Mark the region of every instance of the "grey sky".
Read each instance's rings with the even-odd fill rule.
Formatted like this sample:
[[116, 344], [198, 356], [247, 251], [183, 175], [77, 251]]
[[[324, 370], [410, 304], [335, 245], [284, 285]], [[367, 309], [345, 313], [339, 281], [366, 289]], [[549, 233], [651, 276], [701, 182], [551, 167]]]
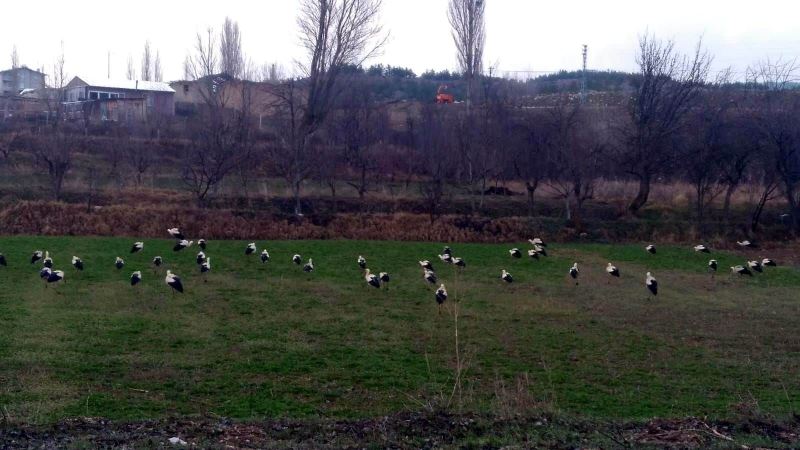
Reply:
[[[795, 58], [800, 56], [800, 0], [729, 1], [677, 0], [655, 2], [640, 0], [575, 1], [487, 0], [487, 65], [497, 65], [500, 71], [548, 71], [579, 68], [580, 46], [585, 43], [590, 46], [590, 68], [632, 70], [637, 35], [647, 30], [661, 37], [674, 38], [681, 49], [690, 50], [700, 35], [714, 56], [716, 68], [731, 66], [740, 72], [753, 62], [765, 58]], [[107, 75], [107, 52], [111, 51], [112, 78], [124, 78], [128, 56], [133, 56], [137, 70], [144, 41], [149, 39], [153, 47], [160, 51], [166, 79], [182, 78], [182, 63], [196, 33], [212, 26], [218, 29], [226, 15], [240, 22], [246, 52], [256, 64], [276, 61], [288, 67], [302, 54], [297, 45], [295, 22], [298, 0], [179, 0], [136, 0], [123, 2], [112, 0], [76, 0], [66, 3], [55, 0], [39, 0], [33, 12], [31, 4], [19, 3], [18, 14], [0, 16], [0, 69], [9, 66], [12, 47], [16, 43], [23, 64], [33, 67], [51, 67], [63, 39], [69, 76], [84, 74], [98, 77]], [[454, 69], [455, 60], [445, 12], [447, 0], [384, 0], [383, 23], [391, 36], [383, 54], [374, 61], [410, 67], [419, 73], [427, 69]]]

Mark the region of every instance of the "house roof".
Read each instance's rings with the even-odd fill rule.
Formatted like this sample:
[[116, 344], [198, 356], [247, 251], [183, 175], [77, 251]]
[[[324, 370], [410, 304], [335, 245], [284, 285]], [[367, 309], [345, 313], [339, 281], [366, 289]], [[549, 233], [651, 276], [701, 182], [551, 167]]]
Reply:
[[44, 75], [43, 73], [38, 71], [34, 69], [32, 69], [26, 66], [20, 66], [20, 67], [3, 70], [0, 70], [0, 73], [8, 73], [18, 71], [26, 71]]
[[134, 80], [119, 80], [97, 79], [76, 76], [69, 84], [74, 86], [77, 85], [84, 85], [94, 87], [112, 89], [135, 90], [157, 92], [176, 93], [167, 83], [161, 82]]

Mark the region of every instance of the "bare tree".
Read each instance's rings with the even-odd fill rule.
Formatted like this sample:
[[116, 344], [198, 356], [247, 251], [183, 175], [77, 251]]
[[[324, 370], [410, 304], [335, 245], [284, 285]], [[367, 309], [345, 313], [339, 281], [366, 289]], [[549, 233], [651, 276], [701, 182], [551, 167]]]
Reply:
[[245, 60], [242, 49], [242, 45], [240, 29], [238, 23], [226, 17], [220, 35], [220, 66], [221, 72], [230, 76], [238, 79], [242, 78], [245, 67]]
[[452, 34], [456, 49], [458, 63], [467, 85], [467, 91], [466, 100], [468, 108], [471, 104], [474, 84], [477, 77], [481, 75], [483, 67], [483, 54], [486, 36], [485, 25], [485, 10], [486, 0], [450, 0], [448, 11], [448, 17], [452, 30]]
[[18, 68], [20, 65], [19, 60], [19, 56], [18, 51], [16, 45], [14, 45], [12, 49], [11, 56], [11, 68], [14, 69]]
[[72, 167], [73, 154], [82, 146], [81, 138], [60, 127], [58, 128], [46, 128], [38, 135], [34, 136], [29, 145], [33, 152], [35, 163], [46, 171], [49, 179], [50, 189], [54, 200], [58, 201], [62, 199], [63, 184], [67, 174]]
[[307, 59], [301, 66], [306, 75], [301, 93], [294, 80], [282, 83], [274, 89], [273, 93], [278, 100], [273, 107], [279, 114], [277, 122], [281, 124], [275, 130], [280, 148], [272, 153], [276, 158], [276, 167], [280, 167], [283, 175], [290, 187], [295, 201], [295, 214], [301, 214], [300, 195], [303, 181], [311, 174], [308, 164], [315, 159], [312, 146], [318, 139], [318, 133], [327, 120], [333, 104], [342, 89], [338, 82], [344, 68], [349, 65], [359, 66], [366, 59], [376, 55], [386, 40], [378, 21], [382, 0], [302, 0], [298, 22], [301, 43], [307, 54]]
[[128, 62], [127, 60], [126, 78], [129, 80], [135, 80], [136, 78], [136, 71], [135, 69], [133, 57], [129, 55]]
[[217, 51], [213, 28], [207, 28], [205, 37], [199, 33], [196, 36], [195, 46], [193, 54], [187, 56], [184, 65], [185, 74], [187, 79], [192, 79], [197, 80], [217, 74], [219, 65], [219, 58]]
[[64, 43], [61, 41], [61, 51], [54, 64], [51, 74], [47, 77], [48, 83], [44, 94], [42, 98], [44, 105], [47, 110], [47, 119], [49, 124], [54, 128], [58, 128], [61, 124], [63, 117], [64, 108], [63, 103], [66, 87], [68, 83], [68, 74], [66, 70], [66, 61], [65, 56]]
[[152, 81], [153, 77], [153, 57], [151, 49], [150, 42], [146, 40], [142, 56], [140, 77], [142, 81]]
[[627, 173], [635, 177], [639, 184], [638, 193], [628, 207], [629, 212], [636, 213], [647, 203], [653, 178], [664, 171], [675, 162], [674, 139], [677, 134], [686, 124], [688, 114], [695, 105], [706, 79], [712, 58], [703, 49], [699, 41], [692, 56], [681, 55], [675, 49], [674, 42], [659, 40], [647, 34], [640, 38], [637, 60], [639, 71], [635, 95], [629, 105], [628, 112], [630, 124], [623, 128], [624, 148], [620, 162]]
[[153, 65], [153, 81], [159, 82], [163, 81], [163, 74], [161, 64], [160, 52], [156, 50], [156, 54]]

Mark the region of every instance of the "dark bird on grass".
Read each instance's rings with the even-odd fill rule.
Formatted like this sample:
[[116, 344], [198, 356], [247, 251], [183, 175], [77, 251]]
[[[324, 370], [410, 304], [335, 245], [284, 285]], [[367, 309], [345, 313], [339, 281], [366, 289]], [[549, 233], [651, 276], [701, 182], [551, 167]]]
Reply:
[[571, 268], [569, 270], [569, 275], [572, 279], [576, 281], [576, 286], [578, 283], [577, 278], [578, 280], [579, 274], [578, 264], [576, 261]]
[[299, 265], [303, 262], [302, 261], [301, 255], [297, 254], [294, 254], [292, 258], [292, 262], [297, 265]]
[[84, 264], [80, 257], [74, 256], [72, 258], [72, 266], [76, 269], [80, 271], [84, 271]]
[[178, 241], [173, 248], [173, 251], [177, 252], [189, 247], [193, 244], [193, 241], [188, 241], [184, 239], [185, 240]]
[[260, 260], [262, 263], [266, 263], [270, 261], [270, 256], [267, 250], [265, 249], [263, 249], [260, 255]]
[[206, 258], [206, 254], [202, 251], [200, 251], [196, 256], [196, 264], [199, 265], [203, 264], [204, 261], [205, 263]]
[[763, 273], [763, 267], [760, 261], [749, 261], [747, 264], [750, 269], [756, 271], [754, 272]]
[[379, 276], [370, 273], [370, 272], [369, 268], [365, 269], [365, 280], [369, 286], [375, 287], [376, 288], [380, 288], [381, 286], [381, 281], [379, 277]]
[[718, 269], [718, 261], [714, 259], [710, 259], [708, 263], [708, 268], [711, 273], [716, 272]]
[[60, 282], [64, 280], [65, 276], [64, 272], [60, 270], [50, 270], [48, 267], [49, 273], [49, 274], [47, 278], [46, 279], [47, 283], [56, 283]]
[[257, 249], [256, 244], [253, 242], [252, 242], [247, 245], [244, 253], [246, 254], [244, 255], [251, 255], [255, 253]]
[[313, 260], [310, 257], [308, 261], [304, 266], [303, 269], [304, 272], [309, 273], [313, 272], [314, 270]]
[[609, 262], [606, 268], [606, 271], [610, 276], [618, 278], [621, 276], [619, 269], [611, 263]]
[[548, 256], [546, 249], [542, 246], [538, 245], [534, 245], [534, 246], [533, 250], [539, 255], [546, 257]]
[[144, 246], [144, 243], [142, 242], [135, 242], [132, 246], [132, 247], [130, 251], [131, 254], [136, 253], [137, 253], [143, 250]]
[[772, 259], [768, 258], [764, 258], [762, 261], [762, 265], [764, 266], [771, 267], [777, 267], [777, 263]]
[[160, 267], [163, 263], [163, 259], [161, 256], [157, 256], [153, 258], [152, 264], [156, 267]]
[[504, 269], [503, 268], [500, 278], [507, 283], [511, 283], [513, 282], [513, 278], [511, 274], [509, 273]]
[[51, 257], [49, 255], [49, 251], [45, 251], [45, 256], [43, 260], [43, 266], [52, 269], [53, 267], [53, 261]]
[[425, 269], [424, 268], [423, 276], [426, 282], [430, 284], [435, 284], [437, 281], [437, 276], [435, 272], [431, 270]]
[[452, 255], [447, 253], [446, 253], [438, 255], [438, 256], [440, 260], [447, 264], [452, 264], [453, 260]]
[[756, 246], [754, 243], [749, 240], [744, 240], [742, 241], [737, 241], [737, 245], [738, 245], [743, 248], [755, 248]]
[[528, 241], [531, 245], [536, 246], [547, 247], [547, 245], [541, 238], [535, 237], [533, 239], [529, 239]]
[[449, 246], [445, 246], [442, 252], [442, 254], [448, 255], [452, 256], [452, 250]]
[[741, 276], [747, 275], [752, 277], [753, 275], [749, 268], [746, 267], [741, 265], [739, 265], [731, 267], [731, 272], [737, 274]]
[[366, 269], [367, 265], [367, 261], [366, 260], [363, 256], [359, 255], [357, 261], [358, 266], [363, 270]]
[[452, 264], [456, 266], [461, 268], [465, 268], [466, 266], [466, 262], [460, 257], [455, 257], [453, 258], [452, 259]]
[[178, 240], [184, 240], [185, 238], [184, 234], [178, 229], [180, 228], [170, 228], [166, 231], [170, 234], [170, 236]]
[[707, 253], [711, 253], [710, 249], [704, 245], [703, 244], [699, 244], [692, 248], [696, 252]]
[[135, 286], [141, 282], [142, 280], [142, 274], [140, 271], [136, 271], [131, 274], [130, 281], [131, 286]]
[[656, 254], [657, 252], [657, 250], [655, 246], [651, 244], [645, 248], [648, 253], [652, 254]]
[[123, 268], [125, 264], [124, 260], [120, 257], [116, 257], [115, 266], [118, 270]]
[[165, 278], [165, 283], [172, 288], [173, 292], [177, 291], [179, 293], [183, 293], [184, 289], [180, 277], [172, 273], [168, 269]]
[[514, 258], [521, 258], [522, 256], [522, 255], [521, 251], [517, 248], [512, 248], [514, 249], [509, 250], [509, 254]]
[[52, 271], [50, 268], [44, 267], [40, 270], [39, 274], [40, 278], [46, 282], [48, 280], [47, 279]]
[[205, 251], [207, 247], [207, 241], [204, 239], [199, 239], [197, 243], [200, 248]]
[[538, 260], [539, 260], [539, 254], [535, 249], [532, 249], [528, 250], [528, 256], [533, 259]]
[[39, 250], [37, 250], [33, 252], [31, 259], [30, 261], [32, 265], [43, 258], [43, 252]]
[[201, 274], [206, 274], [211, 271], [212, 266], [211, 265], [211, 257], [209, 257], [203, 261], [200, 265], [200, 270]]
[[444, 284], [441, 284], [439, 288], [435, 291], [435, 298], [439, 309], [439, 313], [441, 313], [441, 308], [442, 304], [446, 302], [448, 295], [446, 288]]
[[419, 261], [420, 266], [425, 270], [434, 271], [434, 269], [431, 263], [427, 260], [422, 260], [424, 261]]
[[390, 281], [390, 275], [386, 272], [380, 272], [379, 274], [379, 278], [382, 284], [383, 283], [388, 284]]
[[1, 253], [0, 254], [0, 266], [2, 266], [6, 267], [7, 265], [7, 261], [5, 256]]
[[652, 294], [653, 296], [657, 296], [658, 290], [658, 283], [655, 277], [653, 277], [651, 273], [647, 271], [646, 277], [645, 284], [647, 288]]

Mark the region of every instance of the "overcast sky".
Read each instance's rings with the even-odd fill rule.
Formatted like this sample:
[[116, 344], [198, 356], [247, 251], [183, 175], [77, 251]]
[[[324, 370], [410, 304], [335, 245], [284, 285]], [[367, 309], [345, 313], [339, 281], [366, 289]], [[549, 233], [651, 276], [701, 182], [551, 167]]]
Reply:
[[[632, 70], [637, 36], [647, 30], [661, 37], [674, 38], [680, 48], [689, 50], [700, 36], [714, 56], [716, 69], [730, 66], [741, 72], [750, 64], [762, 58], [797, 58], [800, 54], [800, 0], [762, 0], [758, 2], [738, 0], [670, 0], [666, 1], [630, 0], [585, 1], [487, 0], [487, 33], [486, 66], [497, 66], [500, 71], [550, 71], [579, 68], [581, 44], [589, 44], [589, 68], [596, 69]], [[19, 8], [4, 8], [0, 21], [0, 69], [9, 66], [12, 47], [16, 44], [22, 63], [35, 68], [45, 66], [48, 72], [64, 41], [68, 75], [107, 76], [107, 53], [111, 51], [111, 78], [124, 78], [128, 56], [133, 56], [138, 70], [143, 45], [146, 39], [160, 52], [166, 80], [182, 78], [182, 63], [196, 33], [212, 26], [218, 30], [226, 15], [240, 23], [245, 51], [255, 63], [278, 62], [290, 68], [303, 53], [297, 46], [296, 17], [298, 0], [130, 0], [123, 2], [112, 0], [40, 0], [33, 4], [14, 2]], [[418, 73], [428, 69], [454, 69], [456, 64], [446, 16], [447, 0], [384, 0], [382, 19], [390, 38], [383, 54], [373, 62], [409, 67]]]

